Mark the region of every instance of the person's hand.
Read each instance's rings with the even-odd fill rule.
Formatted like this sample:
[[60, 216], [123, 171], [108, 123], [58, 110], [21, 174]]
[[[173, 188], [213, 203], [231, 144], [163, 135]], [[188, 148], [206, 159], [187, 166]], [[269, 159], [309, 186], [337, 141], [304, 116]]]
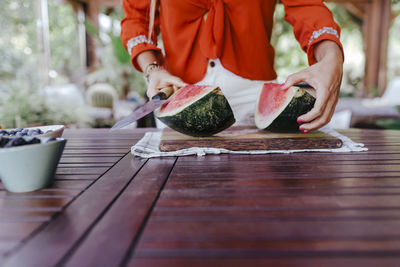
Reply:
[[315, 58], [317, 59], [317, 63], [297, 73], [290, 75], [287, 79], [282, 89], [287, 89], [297, 83], [302, 82], [306, 82], [312, 86], [315, 90], [314, 95], [316, 98], [315, 106], [309, 112], [298, 117], [298, 122], [301, 123], [300, 130], [307, 132], [320, 128], [329, 122], [333, 115], [337, 102], [342, 78], [343, 68], [343, 55], [338, 45], [331, 41], [324, 41], [319, 43], [315, 49]]
[[158, 91], [164, 88], [168, 87], [172, 87], [175, 91], [187, 85], [187, 84], [183, 82], [180, 78], [172, 75], [167, 71], [163, 69], [155, 69], [150, 72], [148, 77], [149, 83], [147, 91], [147, 95], [150, 99], [155, 95], [159, 92]]

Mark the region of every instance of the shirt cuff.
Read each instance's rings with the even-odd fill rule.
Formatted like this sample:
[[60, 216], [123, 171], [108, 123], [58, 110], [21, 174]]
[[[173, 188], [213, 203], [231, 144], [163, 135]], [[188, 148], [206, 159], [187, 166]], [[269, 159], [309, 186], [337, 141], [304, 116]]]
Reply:
[[339, 32], [335, 29], [331, 27], [324, 27], [324, 28], [314, 31], [311, 36], [307, 47], [307, 54], [309, 65], [312, 65], [318, 62], [315, 58], [314, 53], [315, 46], [320, 42], [326, 40], [330, 40], [334, 42], [339, 46], [341, 50], [343, 55], [344, 55], [344, 50], [339, 38]]
[[127, 43], [127, 49], [129, 53], [131, 56], [131, 60], [133, 65], [138, 71], [142, 71], [136, 60], [136, 57], [141, 53], [145, 51], [155, 51], [157, 55], [157, 57], [160, 62], [161, 65], [162, 63], [162, 53], [161, 49], [157, 47], [153, 41], [149, 41], [146, 36], [142, 35], [138, 36], [130, 39]]

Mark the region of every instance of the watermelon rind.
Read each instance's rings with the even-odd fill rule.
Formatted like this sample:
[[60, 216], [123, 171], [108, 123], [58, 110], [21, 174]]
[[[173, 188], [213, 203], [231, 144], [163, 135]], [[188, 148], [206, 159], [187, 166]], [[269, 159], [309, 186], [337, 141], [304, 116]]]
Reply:
[[[265, 118], [257, 113], [258, 107], [256, 108], [255, 119], [256, 126], [260, 129], [262, 129], [273, 132], [294, 132], [299, 131], [299, 125], [297, 122], [298, 117], [310, 111], [313, 107], [315, 103], [315, 98], [305, 90], [302, 88], [294, 87], [290, 87], [288, 92], [285, 101], [273, 114], [269, 114], [268, 118]], [[256, 102], [259, 103], [260, 99]]]
[[[158, 109], [157, 112], [158, 115], [164, 117], [168, 116], [172, 116], [180, 112], [189, 106], [193, 103], [193, 101], [196, 101], [204, 96], [217, 89], [220, 87], [204, 86], [188, 85], [188, 87], [196, 87], [200, 88], [201, 86], [202, 90], [196, 95], [196, 98], [191, 102], [187, 102], [183, 105], [172, 110], [166, 111], [165, 107], [164, 109], [163, 107], [167, 106], [167, 110], [168, 108], [168, 102], [164, 104], [162, 108]], [[171, 102], [174, 98], [175, 94], [179, 93], [178, 92], [178, 91], [169, 98]], [[186, 87], [182, 89], [180, 90], [185, 90], [186, 88]], [[173, 106], [176, 104], [172, 102]]]
[[179, 132], [190, 136], [199, 137], [208, 137], [220, 132], [231, 126], [235, 121], [232, 110], [227, 100], [219, 87], [216, 87], [195, 101], [173, 113], [164, 114], [158, 109], [155, 113], [156, 117], [171, 128]]

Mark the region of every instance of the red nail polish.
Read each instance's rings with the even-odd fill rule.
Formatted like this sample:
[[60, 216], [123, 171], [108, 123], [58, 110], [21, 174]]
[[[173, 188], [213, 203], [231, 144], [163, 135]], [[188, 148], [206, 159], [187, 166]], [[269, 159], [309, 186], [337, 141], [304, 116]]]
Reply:
[[297, 123], [302, 123], [304, 121], [300, 120], [297, 120]]
[[304, 133], [308, 133], [310, 131], [308, 130], [304, 130]]
[[304, 129], [303, 128], [299, 128], [300, 131], [304, 131]]

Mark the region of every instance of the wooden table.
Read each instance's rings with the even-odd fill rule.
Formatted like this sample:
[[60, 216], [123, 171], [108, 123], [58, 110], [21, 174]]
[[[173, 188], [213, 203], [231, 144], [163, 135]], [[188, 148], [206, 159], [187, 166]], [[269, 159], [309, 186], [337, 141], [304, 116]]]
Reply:
[[21, 194], [7, 193], [0, 184], [0, 266], [22, 267], [71, 266], [306, 266], [400, 266], [400, 131], [353, 130], [343, 132], [356, 141], [364, 142], [369, 147], [369, 152], [349, 153], [314, 153], [263, 155], [218, 155], [202, 157], [158, 158], [148, 160], [133, 157], [129, 152], [130, 146], [143, 136], [144, 130], [125, 130], [110, 136], [107, 130], [66, 130], [64, 137], [69, 139], [57, 172], [56, 181], [52, 187], [36, 192]]

